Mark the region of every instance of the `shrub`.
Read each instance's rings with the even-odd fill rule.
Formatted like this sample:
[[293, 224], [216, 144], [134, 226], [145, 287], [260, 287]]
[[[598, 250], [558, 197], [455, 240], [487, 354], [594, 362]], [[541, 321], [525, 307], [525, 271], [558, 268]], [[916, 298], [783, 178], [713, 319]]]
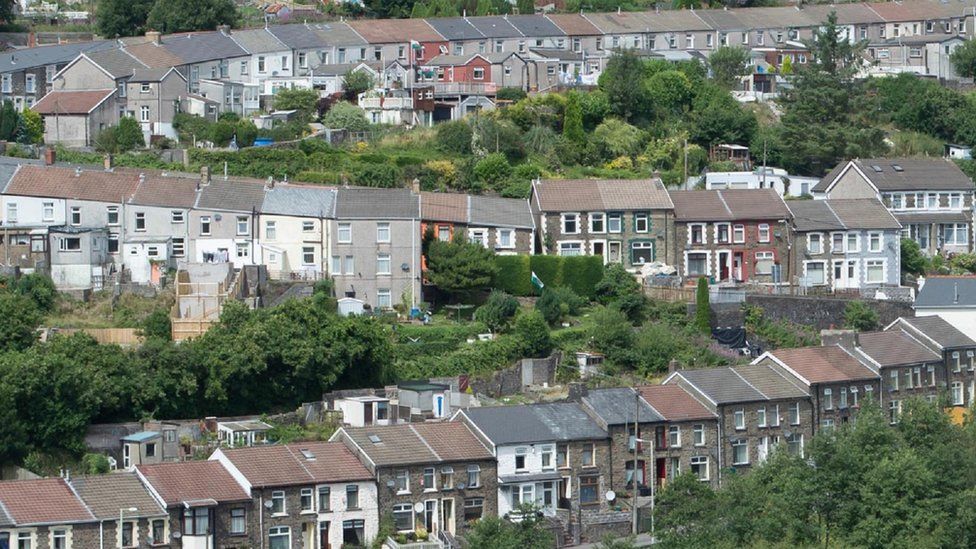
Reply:
[[711, 328], [712, 316], [710, 307], [708, 281], [705, 277], [699, 278], [696, 293], [696, 301], [695, 324], [696, 328], [701, 332], [707, 334], [711, 334]]
[[604, 268], [602, 257], [596, 256], [577, 256], [563, 258], [561, 282], [579, 295], [589, 299], [594, 298], [596, 285], [602, 280]]
[[517, 102], [526, 98], [527, 96], [526, 92], [521, 88], [509, 87], [500, 88], [496, 93], [496, 100]]
[[865, 302], [859, 300], [855, 300], [848, 303], [844, 312], [844, 324], [846, 328], [862, 331], [872, 331], [878, 329], [879, 320], [877, 312], [868, 306]]
[[512, 168], [503, 154], [497, 153], [492, 153], [481, 159], [475, 165], [473, 171], [476, 178], [490, 188], [496, 188], [503, 181], [509, 178], [512, 174]]
[[471, 148], [473, 132], [470, 126], [465, 121], [452, 121], [440, 124], [437, 128], [435, 141], [437, 148], [444, 152], [462, 155], [471, 154]]
[[519, 308], [519, 304], [517, 299], [511, 295], [497, 289], [492, 291], [485, 303], [478, 308], [475, 312], [475, 320], [482, 322], [486, 325], [493, 331], [499, 331], [504, 329], [507, 325], [510, 319], [514, 317]]
[[631, 294], [639, 293], [641, 289], [639, 284], [634, 276], [630, 273], [620, 264], [615, 263], [606, 266], [603, 271], [600, 281], [596, 284], [595, 291], [597, 301], [603, 304], [608, 304], [617, 300], [626, 295]]
[[94, 453], [85, 453], [82, 458], [82, 467], [84, 471], [84, 474], [93, 475], [105, 474], [109, 472], [110, 468], [110, 464], [108, 458], [104, 454]]
[[557, 286], [562, 285], [562, 258], [558, 256], [548, 255], [534, 255], [530, 257], [530, 270], [547, 286]]
[[588, 335], [595, 350], [604, 354], [608, 361], [619, 367], [632, 368], [635, 362], [633, 349], [636, 337], [634, 330], [626, 316], [618, 310], [611, 308], [603, 308], [593, 313], [593, 324], [588, 331]]
[[364, 164], [353, 171], [353, 180], [356, 184], [371, 187], [390, 188], [399, 187], [402, 179], [402, 171], [394, 165], [390, 164]]
[[366, 118], [364, 111], [357, 106], [347, 102], [339, 102], [331, 107], [328, 112], [323, 115], [321, 122], [327, 128], [343, 128], [351, 132], [357, 132], [366, 131], [369, 127], [369, 123]]
[[50, 312], [53, 308], [58, 296], [57, 290], [51, 278], [41, 274], [33, 273], [22, 276], [17, 282], [17, 290], [20, 294], [30, 298], [41, 312]]
[[493, 282], [493, 287], [513, 295], [520, 296], [534, 295], [535, 291], [531, 281], [530, 256], [522, 255], [498, 255], [493, 258], [498, 270]]
[[545, 320], [538, 311], [525, 312], [518, 316], [514, 328], [514, 332], [519, 341], [521, 351], [525, 357], [545, 357], [552, 351], [553, 344], [548, 326]]
[[166, 340], [171, 339], [171, 322], [169, 312], [165, 309], [159, 308], [150, 313], [142, 322], [141, 331], [144, 338], [160, 338]]
[[545, 287], [540, 297], [536, 303], [536, 310], [540, 312], [549, 324], [556, 324], [564, 319], [567, 315], [576, 315], [587, 302], [575, 293], [570, 288], [564, 287]]

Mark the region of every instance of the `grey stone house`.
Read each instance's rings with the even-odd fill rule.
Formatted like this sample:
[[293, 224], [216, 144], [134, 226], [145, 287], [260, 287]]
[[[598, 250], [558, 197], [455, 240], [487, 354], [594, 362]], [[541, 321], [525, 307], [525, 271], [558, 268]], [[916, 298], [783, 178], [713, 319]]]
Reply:
[[11, 101], [18, 111], [30, 107], [51, 90], [55, 75], [82, 52], [99, 50], [114, 47], [111, 41], [95, 41], [18, 49], [0, 53], [0, 98], [5, 101]]
[[167, 512], [172, 547], [177, 548], [219, 547], [242, 548], [251, 546], [247, 528], [247, 509], [251, 502], [251, 498], [230, 473], [218, 461], [188, 461], [139, 466], [135, 472], [153, 497]]
[[110, 222], [110, 238], [121, 239], [121, 251], [115, 242], [115, 252], [121, 252], [121, 262], [125, 267], [132, 282], [143, 284], [159, 284], [161, 275], [168, 269], [175, 269], [177, 262], [188, 256], [191, 239], [196, 234], [191, 234], [191, 211], [197, 201], [199, 180], [190, 178], [139, 174], [137, 190], [128, 201], [122, 205], [114, 223]]
[[194, 207], [190, 213], [190, 237], [192, 245], [191, 256], [193, 262], [232, 262], [236, 268], [254, 264], [257, 255], [258, 213], [261, 209], [265, 193], [265, 184], [256, 180], [211, 178], [209, 168], [201, 168], [200, 188]]
[[330, 264], [329, 272], [335, 282], [335, 289], [337, 297], [353, 297], [362, 300], [377, 310], [388, 310], [400, 303], [416, 304], [419, 300], [421, 255], [420, 210], [419, 197], [408, 189], [342, 188], [337, 192], [334, 220], [330, 220], [329, 234]]
[[287, 547], [318, 548], [351, 546], [368, 546], [376, 536], [379, 521], [375, 479], [351, 451], [340, 442], [307, 442], [295, 444], [259, 446], [235, 449], [218, 449], [209, 459], [221, 463], [252, 498], [246, 510], [246, 529], [251, 546], [267, 547], [282, 543]]
[[786, 203], [792, 214], [794, 233], [793, 244], [794, 270], [803, 286], [828, 287], [834, 290], [876, 288], [900, 285], [901, 225], [878, 199], [829, 199], [825, 200], [793, 200]]
[[661, 180], [653, 178], [642, 180], [536, 180], [532, 186], [531, 205], [537, 220], [539, 240], [538, 246], [542, 253], [565, 256], [586, 255], [603, 256], [605, 263], [620, 263], [630, 270], [654, 261], [672, 262], [671, 250], [675, 239], [673, 217], [674, 205]]
[[186, 94], [187, 79], [173, 67], [169, 68], [136, 70], [126, 83], [127, 110], [126, 115], [136, 119], [142, 128], [146, 144], [150, 143], [152, 136], [162, 136], [173, 139], [178, 137], [173, 125], [174, 116], [181, 111]]
[[850, 352], [839, 345], [827, 345], [818, 347], [780, 349], [766, 352], [752, 363], [779, 370], [790, 377], [807, 390], [813, 401], [814, 411], [814, 432], [828, 431], [854, 419], [861, 402], [867, 399], [878, 398], [880, 376]]
[[959, 414], [976, 404], [976, 342], [953, 326], [940, 316], [927, 316], [925, 317], [901, 317], [885, 328], [885, 330], [902, 330], [913, 336], [924, 345], [936, 352], [941, 354], [944, 364], [949, 392], [949, 403]]
[[719, 421], [718, 427], [719, 483], [723, 472], [731, 468], [738, 472], [748, 471], [751, 466], [765, 461], [771, 452], [781, 447], [790, 452], [802, 456], [805, 444], [813, 434], [813, 408], [808, 394], [782, 374], [761, 364], [734, 368], [725, 367], [694, 370], [677, 370], [664, 380], [663, 385], [675, 384], [685, 389], [718, 415]]
[[496, 492], [497, 479], [495, 461], [491, 453], [466, 424], [460, 422], [447, 422], [340, 428], [330, 440], [341, 442], [355, 454], [377, 482], [379, 516], [392, 515], [396, 530], [405, 534], [423, 528], [432, 535], [463, 536], [470, 523], [483, 517], [498, 515]]
[[[68, 481], [72, 489], [88, 508], [97, 521], [104, 545], [98, 545], [95, 539], [79, 539], [73, 535], [70, 547], [95, 547], [102, 546], [147, 548], [170, 544], [171, 532], [166, 510], [153, 497], [134, 472], [115, 472], [111, 474], [76, 477]], [[122, 525], [120, 537], [120, 512]]]
[[974, 183], [952, 160], [934, 158], [880, 158], [851, 160], [838, 165], [813, 188], [814, 198], [875, 198], [881, 200], [902, 225], [902, 237], [914, 239], [925, 254], [968, 252], [973, 251], [973, 205]]

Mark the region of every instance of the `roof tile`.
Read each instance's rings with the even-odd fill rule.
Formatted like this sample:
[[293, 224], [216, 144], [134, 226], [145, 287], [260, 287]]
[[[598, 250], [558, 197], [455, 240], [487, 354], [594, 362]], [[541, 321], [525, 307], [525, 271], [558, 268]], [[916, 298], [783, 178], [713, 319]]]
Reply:
[[679, 385], [656, 385], [652, 386], [643, 386], [637, 388], [643, 398], [647, 402], [668, 421], [679, 421], [699, 419], [713, 419], [717, 417], [715, 413], [711, 412], [708, 408]]
[[248, 501], [250, 498], [240, 485], [220, 463], [215, 461], [187, 461], [183, 462], [148, 465], [141, 465], [136, 468], [168, 507], [178, 506], [186, 502], [212, 499], [219, 503], [226, 502]]
[[47, 94], [31, 107], [31, 110], [43, 115], [52, 115], [56, 114], [67, 115], [73, 115], [88, 114], [109, 97], [115, 93], [115, 89], [99, 90], [53, 91]]
[[839, 346], [821, 346], [817, 347], [785, 348], [769, 352], [773, 357], [810, 384], [814, 384], [873, 379], [877, 377], [876, 373]]
[[0, 501], [8, 516], [18, 526], [37, 524], [66, 523], [94, 521], [95, 517], [61, 477], [43, 479], [8, 481], [0, 482]]
[[156, 501], [133, 472], [114, 472], [110, 474], [77, 477], [70, 480], [72, 486], [97, 519], [110, 520], [119, 516], [119, 509], [135, 508], [137, 511], [127, 513], [126, 517], [150, 517], [165, 516], [166, 512]]

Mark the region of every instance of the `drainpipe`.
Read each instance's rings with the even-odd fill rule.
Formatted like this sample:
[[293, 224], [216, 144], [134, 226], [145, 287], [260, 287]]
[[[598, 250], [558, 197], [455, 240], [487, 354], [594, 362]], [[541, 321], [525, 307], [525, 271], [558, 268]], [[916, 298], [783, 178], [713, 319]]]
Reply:
[[263, 516], [264, 512], [263, 495], [263, 489], [259, 498], [259, 506], [258, 510], [259, 518], [259, 530], [260, 548], [264, 549], [264, 535]]
[[724, 407], [719, 407], [718, 410], [719, 411], [717, 425], [718, 438], [719, 442], [718, 447], [718, 465], [717, 469], [718, 477], [718, 484], [721, 488], [722, 478], [722, 471], [723, 467], [722, 452], [725, 441], [724, 439], [723, 432]]
[[100, 520], [99, 525], [99, 547], [100, 549], [104, 549], [104, 522]]

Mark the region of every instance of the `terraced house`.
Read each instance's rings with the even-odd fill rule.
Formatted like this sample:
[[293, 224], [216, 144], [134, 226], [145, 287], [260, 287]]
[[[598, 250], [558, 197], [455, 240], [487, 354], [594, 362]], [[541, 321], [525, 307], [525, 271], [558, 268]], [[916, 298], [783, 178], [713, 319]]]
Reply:
[[645, 264], [657, 261], [672, 262], [671, 252], [675, 236], [673, 218], [674, 205], [668, 192], [659, 178], [639, 180], [536, 180], [532, 186], [531, 206], [538, 221], [539, 247], [543, 253], [564, 256], [593, 255], [603, 257], [606, 263], [619, 263], [630, 269], [636, 269]]

